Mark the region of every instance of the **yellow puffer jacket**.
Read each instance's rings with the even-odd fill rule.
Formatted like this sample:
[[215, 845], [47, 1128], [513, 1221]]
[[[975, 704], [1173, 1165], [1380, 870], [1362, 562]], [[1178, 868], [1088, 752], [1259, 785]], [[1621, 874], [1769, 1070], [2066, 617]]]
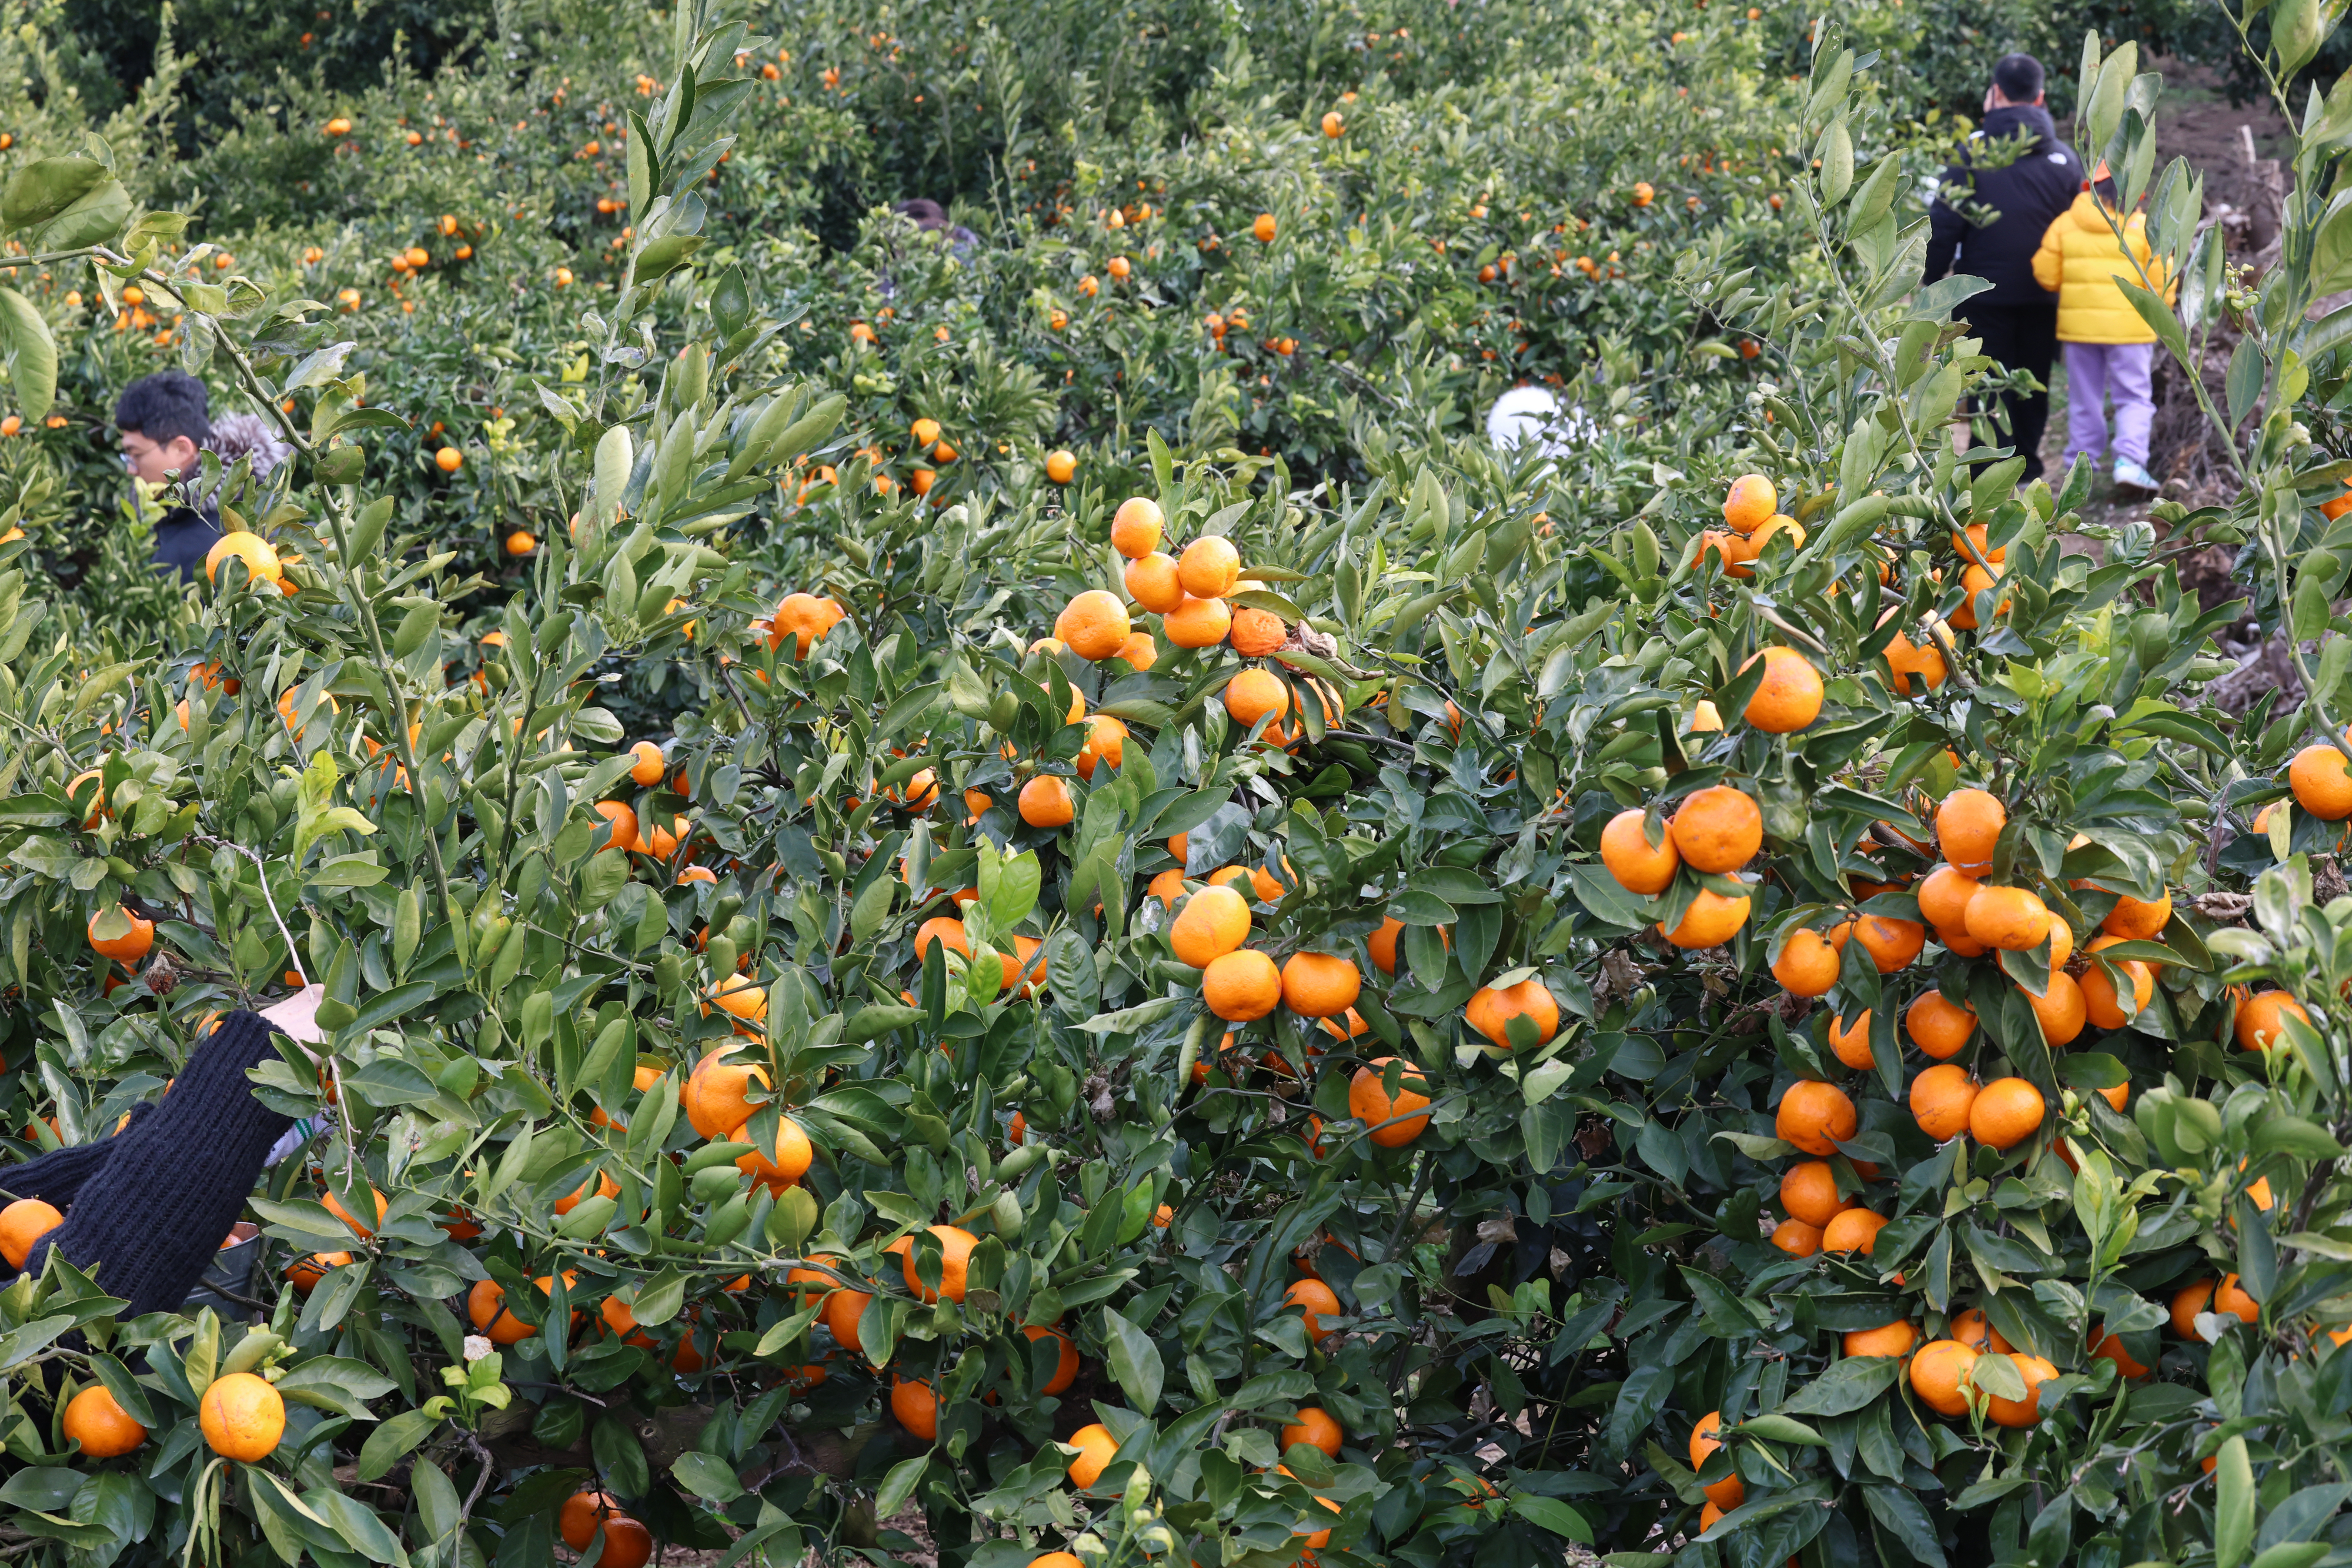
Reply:
[[[2116, 283], [2116, 275], [2137, 283], [2139, 277], [2090, 191], [2085, 191], [2049, 226], [2032, 260], [2034, 276], [2041, 286], [2058, 294], [2058, 339], [2063, 341], [2109, 344], [2153, 342], [2156, 335]], [[2170, 299], [2175, 289], [2153, 258], [2145, 234], [2145, 215], [2136, 212], [2123, 223], [2124, 239], [2151, 281]]]

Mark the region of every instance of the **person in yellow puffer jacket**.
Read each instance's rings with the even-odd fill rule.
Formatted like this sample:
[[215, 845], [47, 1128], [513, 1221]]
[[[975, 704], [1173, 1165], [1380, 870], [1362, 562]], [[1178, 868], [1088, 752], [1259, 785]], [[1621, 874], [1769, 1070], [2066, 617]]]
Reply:
[[2121, 240], [2108, 221], [2115, 209], [2115, 187], [2103, 163], [2068, 210], [2050, 224], [2032, 264], [2040, 285], [2058, 294], [2058, 331], [2067, 372], [2068, 444], [2063, 461], [2069, 468], [2079, 455], [2099, 462], [2109, 444], [2103, 402], [2110, 396], [2116, 403], [2113, 481], [2117, 493], [2155, 494], [2158, 483], [2146, 468], [2153, 415], [2152, 376], [2155, 334], [2116, 282], [2119, 277], [2139, 285], [2143, 277], [2168, 298], [2173, 289], [2146, 239], [2144, 214], [2136, 212], [2121, 221]]

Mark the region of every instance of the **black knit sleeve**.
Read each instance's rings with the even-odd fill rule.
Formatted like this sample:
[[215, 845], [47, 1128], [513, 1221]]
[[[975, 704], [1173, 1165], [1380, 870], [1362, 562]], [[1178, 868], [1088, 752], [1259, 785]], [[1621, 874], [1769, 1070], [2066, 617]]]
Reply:
[[265, 1107], [252, 1093], [247, 1071], [275, 1055], [271, 1026], [249, 1010], [229, 1013], [191, 1059], [155, 1109], [107, 1144], [112, 1155], [81, 1187], [64, 1223], [37, 1248], [26, 1267], [37, 1274], [52, 1243], [79, 1268], [97, 1270], [98, 1284], [110, 1294], [129, 1301], [128, 1315], [177, 1308], [197, 1282], [236, 1221], [274, 1143], [292, 1124], [290, 1118]]
[[[119, 1134], [110, 1134], [79, 1145], [50, 1152], [12, 1167], [0, 1167], [0, 1202], [37, 1197], [62, 1209], [72, 1203], [89, 1179], [97, 1174], [119, 1146]], [[153, 1109], [150, 1104], [142, 1103], [131, 1108], [131, 1122], [125, 1134], [137, 1126]]]

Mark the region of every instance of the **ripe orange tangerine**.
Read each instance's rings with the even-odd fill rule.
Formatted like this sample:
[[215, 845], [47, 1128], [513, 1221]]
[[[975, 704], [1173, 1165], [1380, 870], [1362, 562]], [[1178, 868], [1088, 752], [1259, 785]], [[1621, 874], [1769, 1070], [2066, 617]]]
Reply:
[[1297, 1443], [1307, 1443], [1322, 1450], [1328, 1457], [1338, 1458], [1345, 1434], [1339, 1422], [1319, 1407], [1308, 1406], [1297, 1408], [1297, 1421], [1284, 1425], [1279, 1435], [1280, 1446], [1286, 1449]]
[[[1366, 1124], [1371, 1143], [1382, 1147], [1400, 1147], [1413, 1142], [1428, 1125], [1429, 1116], [1421, 1114], [1432, 1102], [1424, 1091], [1428, 1086], [1416, 1067], [1397, 1058], [1381, 1057], [1358, 1069], [1349, 1082], [1349, 1113]], [[1401, 1071], [1397, 1092], [1392, 1098], [1386, 1089], [1386, 1071], [1390, 1062], [1398, 1061]]]
[[1926, 927], [1919, 923], [1888, 916], [1864, 915], [1853, 924], [1853, 937], [1860, 942], [1880, 975], [1888, 974], [1902, 969], [1916, 960], [1926, 946]]
[[1922, 993], [1906, 1011], [1906, 1026], [1914, 1042], [1927, 1056], [1939, 1061], [1950, 1059], [1965, 1048], [1977, 1028], [1978, 1019], [1972, 1007], [1950, 1001], [1938, 989]]
[[1981, 1309], [1970, 1308], [1952, 1317], [1948, 1326], [1946, 1337], [1967, 1344], [1981, 1353], [2008, 1354], [2013, 1347], [1991, 1324]]
[[102, 938], [96, 933], [100, 915], [91, 915], [86, 933], [89, 946], [101, 956], [134, 966], [147, 956], [153, 945], [154, 923], [117, 905], [117, 910], [127, 921], [130, 928], [121, 936]]
[[1656, 927], [1671, 945], [1688, 950], [1717, 946], [1730, 940], [1746, 922], [1752, 903], [1748, 897], [1727, 898], [1705, 888], [1700, 889], [1680, 922], [1670, 931], [1661, 921]]
[[1886, 1218], [1869, 1209], [1857, 1207], [1842, 1211], [1824, 1227], [1822, 1244], [1822, 1251], [1841, 1255], [1870, 1251], [1874, 1246], [1875, 1235], [1887, 1222]]
[[2168, 890], [2154, 901], [2142, 901], [2126, 894], [2119, 894], [2115, 907], [2102, 919], [2102, 929], [2107, 934], [2125, 940], [2155, 939], [2169, 921], [2172, 912], [2172, 900]]
[[1836, 1152], [1834, 1143], [1852, 1139], [1858, 1128], [1858, 1114], [1852, 1100], [1833, 1084], [1801, 1079], [1786, 1091], [1776, 1112], [1775, 1134], [1803, 1152], [1825, 1158]]
[[79, 1391], [67, 1404], [61, 1418], [61, 1434], [68, 1441], [79, 1441], [84, 1457], [96, 1459], [112, 1458], [134, 1451], [147, 1441], [148, 1429], [126, 1413], [104, 1385], [93, 1385]]
[[2120, 1336], [2106, 1331], [2104, 1322], [2094, 1324], [2089, 1338], [2089, 1354], [2094, 1357], [2110, 1360], [2122, 1376], [2127, 1379], [2138, 1379], [2147, 1375], [2150, 1369], [2134, 1360], [2126, 1349]]
[[1067, 1467], [1067, 1473], [1073, 1484], [1082, 1490], [1091, 1488], [1116, 1455], [1119, 1444], [1101, 1424], [1090, 1424], [1079, 1428], [1066, 1442], [1080, 1451]]
[[961, 1301], [965, 1296], [968, 1259], [980, 1239], [971, 1232], [954, 1226], [935, 1224], [927, 1228], [929, 1234], [940, 1240], [941, 1252], [941, 1276], [939, 1289], [935, 1291], [920, 1281], [912, 1241], [901, 1255], [901, 1271], [908, 1289], [928, 1303], [942, 1298]]
[[1229, 1022], [1255, 1021], [1270, 1014], [1281, 999], [1281, 977], [1271, 957], [1260, 951], [1245, 948], [1214, 957], [1202, 971], [1202, 998], [1212, 1014]]
[[1234, 591], [1238, 583], [1241, 563], [1238, 550], [1229, 538], [1214, 535], [1204, 535], [1192, 540], [1179, 557], [1178, 579], [1186, 594], [1199, 600], [1223, 599]]
[[[2085, 967], [2078, 982], [2088, 1021], [2103, 1030], [2123, 1029], [2130, 1022], [2123, 1009], [2116, 984], [2097, 964]], [[2110, 961], [2130, 982], [2136, 999], [2136, 1009], [2145, 1009], [2151, 1002], [2154, 993], [2153, 975], [2146, 964], [2136, 960]]]
[[1559, 1015], [1557, 1002], [1539, 977], [1531, 977], [1506, 988], [1482, 988], [1470, 998], [1464, 1015], [1468, 1024], [1492, 1044], [1505, 1050], [1512, 1049], [1508, 1027], [1512, 1019], [1525, 1017], [1536, 1028], [1536, 1046], [1548, 1042], [1558, 1030]]
[[1940, 1144], [1969, 1130], [1970, 1110], [1980, 1088], [1963, 1068], [1949, 1062], [1925, 1069], [1914, 1079], [1908, 1093], [1908, 1105], [1919, 1127]]
[[2332, 821], [2352, 817], [2352, 773], [2341, 750], [2332, 743], [2314, 743], [2300, 749], [2289, 764], [2288, 783], [2297, 804], [2315, 817]]
[[2195, 1281], [2175, 1292], [2169, 1306], [2169, 1322], [2178, 1337], [2193, 1340], [2199, 1338], [2194, 1324], [2195, 1316], [2208, 1310], [2216, 1287], [2216, 1281], [2209, 1278]]
[[1828, 1023], [1828, 1041], [1833, 1053], [1843, 1065], [1860, 1071], [1867, 1071], [1875, 1066], [1875, 1060], [1871, 1040], [1872, 1009], [1865, 1009], [1848, 1021], [1832, 1015]]
[[1222, 599], [1195, 597], [1186, 594], [1175, 609], [1163, 613], [1162, 629], [1169, 642], [1176, 647], [1192, 649], [1211, 647], [1224, 642], [1232, 623], [1231, 611]]
[[1066, 780], [1058, 776], [1041, 774], [1031, 779], [1020, 790], [1017, 800], [1019, 813], [1024, 822], [1034, 827], [1051, 828], [1069, 825], [1075, 818], [1075, 803]]
[[1286, 1304], [1299, 1307], [1309, 1339], [1318, 1343], [1331, 1330], [1328, 1320], [1340, 1315], [1340, 1303], [1328, 1284], [1317, 1279], [1303, 1279], [1292, 1282], [1283, 1294]]
[[[1710, 1411], [1700, 1417], [1695, 1425], [1688, 1442], [1687, 1452], [1694, 1471], [1703, 1469], [1707, 1460], [1722, 1445], [1718, 1435], [1721, 1426], [1720, 1411]], [[1738, 1507], [1744, 1499], [1744, 1484], [1736, 1473], [1723, 1479], [1702, 1488], [1711, 1502], [1727, 1511]]]
[[1818, 717], [1823, 703], [1823, 684], [1820, 674], [1801, 654], [1788, 647], [1771, 646], [1750, 658], [1748, 664], [1760, 658], [1766, 666], [1761, 681], [1743, 710], [1747, 722], [1755, 728], [1772, 734], [1787, 734], [1803, 730]]
[[1239, 949], [1250, 936], [1251, 921], [1248, 900], [1230, 886], [1214, 885], [1191, 895], [1168, 929], [1171, 949], [1179, 960], [1195, 968], [1206, 968], [1212, 961]]
[[1969, 1113], [1969, 1128], [1972, 1137], [1990, 1147], [2006, 1150], [2031, 1137], [2041, 1126], [2047, 1110], [2042, 1092], [2023, 1077], [2000, 1078], [1984, 1086], [1974, 1098]]
[[1164, 615], [1177, 610], [1185, 601], [1175, 559], [1153, 550], [1131, 560], [1123, 573], [1123, 583], [1129, 596], [1148, 611]]
[[1126, 606], [1114, 595], [1103, 590], [1088, 590], [1075, 596], [1056, 617], [1054, 634], [1081, 658], [1099, 663], [1116, 655], [1126, 641], [1131, 630]]
[[1679, 857], [1702, 873], [1730, 873], [1742, 867], [1762, 848], [1761, 811], [1752, 799], [1731, 786], [1718, 785], [1697, 790], [1685, 799], [1668, 824]]
[[2066, 1046], [2081, 1034], [2087, 1019], [2086, 1002], [2083, 990], [2074, 977], [2062, 969], [2053, 969], [2046, 992], [2038, 997], [2027, 989], [2026, 996], [2035, 1014], [2045, 1041], [2053, 1048]]
[[1967, 931], [1967, 910], [1983, 884], [1953, 868], [1948, 862], [1939, 862], [1922, 878], [1915, 892], [1923, 918], [1940, 931]]
[[1122, 502], [1114, 516], [1110, 532], [1111, 544], [1120, 555], [1133, 561], [1150, 557], [1158, 549], [1164, 525], [1164, 515], [1159, 504], [1151, 498], [1138, 496]]
[[1235, 652], [1246, 657], [1262, 657], [1275, 654], [1288, 640], [1288, 628], [1278, 615], [1265, 610], [1245, 606], [1234, 611], [1228, 641]]
[[1281, 966], [1281, 988], [1284, 1003], [1294, 1013], [1303, 1018], [1328, 1019], [1346, 1013], [1353, 1007], [1360, 992], [1360, 975], [1354, 964], [1342, 956], [1313, 952], [1297, 952]]
[[2284, 1036], [2282, 1019], [2290, 1013], [2308, 1025], [2310, 1013], [2285, 990], [2273, 989], [2247, 996], [2236, 1006], [2232, 1034], [2242, 1050], [2264, 1051], [2283, 1042]]
[[64, 1223], [62, 1212], [43, 1199], [30, 1197], [16, 1199], [0, 1209], [0, 1257], [5, 1257], [11, 1270], [22, 1270], [39, 1239]]
[[1914, 1354], [1909, 1369], [1910, 1383], [1923, 1403], [1941, 1415], [1956, 1416], [1968, 1412], [1969, 1379], [1979, 1352], [1954, 1340], [1932, 1341]]
[[1749, 534], [1779, 511], [1777, 489], [1772, 481], [1760, 474], [1748, 474], [1738, 477], [1732, 484], [1722, 505], [1722, 514], [1727, 527], [1740, 534]]
[[1244, 668], [1234, 675], [1225, 686], [1222, 698], [1234, 721], [1246, 729], [1269, 716], [1277, 720], [1288, 712], [1290, 702], [1289, 690], [1278, 677], [1261, 668]]
[[1900, 1358], [1908, 1354], [1920, 1341], [1919, 1330], [1908, 1319], [1899, 1319], [1876, 1328], [1845, 1332], [1841, 1345], [1846, 1357], [1885, 1357]]
[[1990, 872], [1995, 845], [2007, 820], [2005, 809], [1998, 799], [1981, 789], [1963, 788], [1949, 794], [1938, 808], [1936, 817], [1937, 840], [1948, 863], [1964, 875], [1979, 879]]
[[1604, 827], [1599, 843], [1602, 864], [1625, 890], [1646, 896], [1661, 893], [1671, 883], [1682, 860], [1671, 831], [1661, 821], [1658, 843], [1652, 845], [1645, 829], [1646, 812], [1634, 807], [1615, 814]]
[[2038, 1391], [2042, 1384], [2056, 1379], [2058, 1372], [2054, 1364], [2041, 1357], [2026, 1354], [2011, 1354], [2008, 1358], [2026, 1384], [2026, 1394], [2022, 1399], [2011, 1399], [1994, 1396], [1988, 1396], [1987, 1416], [1996, 1424], [2006, 1427], [2018, 1428], [2032, 1426], [2040, 1419]]
[[1968, 936], [1988, 947], [2021, 952], [2039, 946], [2048, 937], [2053, 918], [2042, 900], [2030, 890], [2012, 886], [1981, 885], [1966, 908], [1965, 927]]
[[1833, 1169], [1825, 1159], [1801, 1161], [1782, 1175], [1778, 1196], [1790, 1217], [1817, 1228], [1826, 1227], [1837, 1215], [1854, 1206], [1853, 1200], [1841, 1197]]
[[1772, 977], [1792, 995], [1815, 998], [1826, 994], [1836, 983], [1841, 963], [1839, 950], [1817, 930], [1801, 928], [1787, 934], [1779, 957], [1771, 965]]
[[762, 1148], [747, 1123], [730, 1134], [727, 1141], [752, 1144], [752, 1151], [738, 1157], [733, 1164], [752, 1180], [777, 1193], [798, 1183], [813, 1163], [813, 1146], [804, 1131], [789, 1116], [779, 1117], [775, 1136], [769, 1145]]

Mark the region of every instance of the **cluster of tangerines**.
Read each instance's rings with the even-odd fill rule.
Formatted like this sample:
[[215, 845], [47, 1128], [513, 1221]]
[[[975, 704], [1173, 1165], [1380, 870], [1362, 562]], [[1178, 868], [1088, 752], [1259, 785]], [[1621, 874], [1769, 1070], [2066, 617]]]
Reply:
[[[1919, 961], [1931, 938], [1946, 953], [1966, 958], [2045, 949], [2049, 977], [2040, 992], [2016, 981], [2052, 1050], [2072, 1044], [2087, 1026], [2119, 1030], [2153, 998], [2157, 966], [2142, 959], [2091, 957], [2117, 944], [2155, 939], [2173, 916], [2169, 893], [2147, 901], [2121, 893], [2078, 953], [2074, 928], [2032, 888], [1990, 880], [2008, 810], [1989, 790], [1962, 787], [1947, 795], [1933, 812], [1933, 846], [1890, 828], [1892, 841], [1942, 857], [1916, 880], [1902, 872], [1887, 887], [1912, 885], [1922, 920], [1846, 912], [1824, 929], [1799, 925], [1780, 934], [1769, 971], [1792, 997], [1821, 998], [1837, 985], [1848, 942], [1858, 942], [1879, 975], [1891, 975]], [[1773, 1245], [1795, 1257], [1868, 1258], [1887, 1218], [1843, 1189], [1831, 1158], [1860, 1128], [1855, 1103], [1835, 1083], [1806, 1080], [1790, 1085], [1776, 1108], [1775, 1134], [1806, 1157], [1782, 1175]], [[2040, 1418], [2035, 1390], [2059, 1374], [2046, 1359], [2016, 1352], [1972, 1310], [1950, 1318], [1943, 1337], [1927, 1343], [1908, 1317], [1843, 1335], [1844, 1354], [1908, 1357], [1908, 1377], [1923, 1403], [1948, 1416], [1978, 1411], [2000, 1426], [2028, 1427]], [[2003, 1152], [2024, 1145], [2043, 1130], [2047, 1108], [2040, 1090], [2021, 1076], [1982, 1083], [1954, 1061], [1976, 1038], [1976, 1010], [1931, 987], [1905, 1009], [1904, 1032], [1931, 1063], [1913, 1076], [1906, 1099], [1916, 1125], [1938, 1144], [1965, 1136]], [[1629, 808], [1606, 823], [1601, 842], [1603, 865], [1626, 890], [1647, 897], [1665, 892], [1682, 867], [1732, 875], [1762, 850], [1762, 813], [1753, 798], [1726, 783], [1692, 792], [1653, 837], [1644, 810]], [[1658, 933], [1678, 946], [1703, 948], [1729, 939], [1746, 921], [1748, 902], [1701, 891], [1679, 926]], [[2242, 1049], [2263, 1051], [2280, 1042], [2284, 1017], [2308, 1015], [2285, 991], [2270, 990], [2237, 998], [2232, 1033]], [[2173, 1300], [2175, 1330], [2194, 1339], [2193, 1318], [2207, 1307], [2252, 1321], [2259, 1310], [2232, 1277], [2190, 1282]], [[1827, 1042], [1843, 1065], [1861, 1071], [1876, 1068], [1867, 1010], [1828, 1019]], [[1991, 1395], [1971, 1380], [1979, 1356], [2006, 1355], [2027, 1390], [2022, 1399]], [[1706, 1484], [1706, 1526], [1738, 1504], [1745, 1491], [1737, 1474]], [[2095, 1329], [2090, 1349], [2130, 1378], [2146, 1375], [2114, 1335]], [[1718, 1447], [1719, 1416], [1710, 1412], [1691, 1434], [1690, 1460], [1696, 1471]], [[2343, 763], [2335, 747], [2312, 747], [2306, 774]], [[2119, 1113], [2129, 1100], [2126, 1084], [2096, 1091]], [[1881, 1175], [1872, 1164], [1850, 1161], [1865, 1187]], [[2272, 1206], [2266, 1180], [2248, 1189], [2258, 1207]], [[2074, 891], [2112, 892], [2078, 879]], [[2056, 1151], [2071, 1166], [2074, 1154], [2061, 1141]], [[1711, 714], [1701, 713], [1697, 728], [1716, 727]]]
[[[199, 1401], [199, 1430], [212, 1450], [226, 1458], [256, 1463], [276, 1450], [286, 1428], [284, 1399], [273, 1384], [274, 1365], [260, 1373], [240, 1370], [213, 1378]], [[131, 1415], [101, 1381], [78, 1389], [65, 1399], [59, 1431], [66, 1441], [79, 1442], [83, 1458], [101, 1460], [130, 1454], [143, 1447], [151, 1435], [148, 1427]], [[22, 1198], [0, 1207], [0, 1255], [12, 1270], [24, 1270], [37, 1241], [64, 1224], [65, 1216], [52, 1205], [39, 1198]]]

